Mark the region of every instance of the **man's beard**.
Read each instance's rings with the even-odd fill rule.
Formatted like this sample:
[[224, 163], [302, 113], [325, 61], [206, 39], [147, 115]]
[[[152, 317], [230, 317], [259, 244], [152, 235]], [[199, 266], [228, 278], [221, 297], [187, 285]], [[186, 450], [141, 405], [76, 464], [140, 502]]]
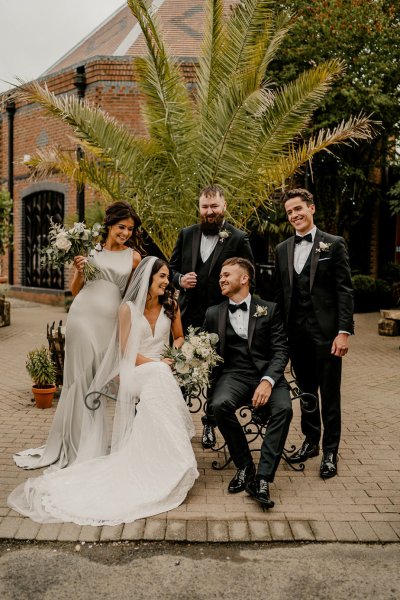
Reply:
[[215, 217], [214, 222], [208, 222], [206, 217], [200, 217], [200, 226], [201, 232], [205, 235], [218, 235], [222, 224], [224, 221], [224, 215], [219, 215]]

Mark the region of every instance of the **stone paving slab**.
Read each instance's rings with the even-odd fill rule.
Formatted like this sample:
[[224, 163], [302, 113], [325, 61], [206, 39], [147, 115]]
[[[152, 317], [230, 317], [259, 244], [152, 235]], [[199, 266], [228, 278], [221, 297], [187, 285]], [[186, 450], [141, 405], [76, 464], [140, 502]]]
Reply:
[[[215, 452], [203, 450], [200, 443], [201, 428], [200, 415], [193, 415], [197, 433], [193, 443], [198, 463], [200, 476], [183, 504], [171, 512], [116, 527], [81, 527], [71, 524], [37, 524], [9, 509], [6, 503], [7, 496], [17, 485], [41, 473], [18, 469], [12, 459], [12, 453], [25, 448], [43, 445], [56, 409], [37, 410], [31, 401], [30, 381], [25, 369], [26, 353], [33, 348], [46, 343], [46, 324], [67, 319], [63, 308], [11, 300], [12, 326], [0, 329], [0, 538], [62, 541], [113, 542], [121, 540], [166, 540], [200, 542], [250, 541], [279, 542], [297, 541], [338, 542], [400, 542], [400, 337], [385, 337], [377, 335], [379, 313], [356, 315], [356, 335], [350, 339], [350, 352], [343, 362], [342, 411], [343, 430], [337, 477], [324, 482], [319, 476], [319, 457], [308, 461], [304, 472], [296, 473], [285, 464], [280, 465], [270, 492], [276, 506], [268, 512], [244, 493], [233, 495], [228, 494], [227, 485], [234, 472], [233, 467], [219, 472], [212, 469], [212, 463], [217, 457]], [[294, 416], [288, 438], [288, 445], [301, 443], [299, 408], [295, 403]]]

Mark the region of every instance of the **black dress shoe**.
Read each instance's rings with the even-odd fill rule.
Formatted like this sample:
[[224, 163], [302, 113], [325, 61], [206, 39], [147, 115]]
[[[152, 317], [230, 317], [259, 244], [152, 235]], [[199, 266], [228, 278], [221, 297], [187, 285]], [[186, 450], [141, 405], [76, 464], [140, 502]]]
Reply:
[[319, 455], [319, 446], [308, 439], [305, 439], [300, 449], [289, 457], [288, 458], [288, 462], [293, 463], [300, 463], [305, 461], [308, 459]]
[[255, 466], [253, 462], [242, 469], [238, 469], [235, 475], [228, 485], [228, 491], [231, 493], [237, 493], [245, 490], [247, 485], [250, 481], [254, 479], [255, 473]]
[[260, 478], [256, 478], [249, 482], [246, 488], [246, 492], [252, 497], [268, 509], [273, 507], [275, 503], [270, 499], [269, 488], [269, 483], [266, 479]]
[[320, 473], [321, 477], [325, 479], [333, 477], [337, 475], [337, 451], [332, 450], [324, 451], [323, 457], [321, 463], [320, 469]]
[[203, 448], [207, 449], [212, 448], [215, 446], [216, 442], [216, 438], [214, 429], [213, 425], [205, 424], [203, 428], [202, 440], [202, 444]]

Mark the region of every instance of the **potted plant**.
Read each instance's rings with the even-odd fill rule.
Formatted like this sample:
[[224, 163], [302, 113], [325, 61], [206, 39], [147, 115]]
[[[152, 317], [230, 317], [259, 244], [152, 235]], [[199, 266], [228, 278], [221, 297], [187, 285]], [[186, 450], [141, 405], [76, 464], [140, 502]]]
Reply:
[[51, 408], [52, 402], [56, 388], [54, 383], [56, 379], [56, 367], [51, 357], [49, 350], [43, 345], [41, 348], [37, 348], [29, 352], [27, 356], [26, 368], [33, 382], [32, 390], [37, 408]]

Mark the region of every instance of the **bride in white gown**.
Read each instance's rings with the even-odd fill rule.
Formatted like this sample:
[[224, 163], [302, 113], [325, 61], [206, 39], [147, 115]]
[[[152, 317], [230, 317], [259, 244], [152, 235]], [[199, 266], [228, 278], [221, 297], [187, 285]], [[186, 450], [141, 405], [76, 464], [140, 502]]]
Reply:
[[146, 257], [136, 270], [128, 294], [133, 299], [120, 307], [119, 347], [122, 351], [117, 369], [114, 349], [110, 348], [90, 389], [100, 389], [119, 372], [119, 390], [114, 419], [111, 454], [101, 456], [104, 446], [104, 406], [93, 412], [86, 410], [81, 441], [76, 462], [62, 470], [47, 472], [35, 479], [29, 479], [12, 492], [8, 500], [8, 506], [37, 522], [72, 522], [82, 525], [114, 525], [128, 522], [170, 510], [182, 503], [198, 475], [195, 457], [191, 444], [194, 429], [189, 411], [170, 367], [170, 360], [161, 358], [162, 349], [169, 343], [171, 332], [176, 345], [183, 344], [183, 332], [177, 303], [167, 288], [168, 284], [169, 270], [165, 262], [154, 257]]

